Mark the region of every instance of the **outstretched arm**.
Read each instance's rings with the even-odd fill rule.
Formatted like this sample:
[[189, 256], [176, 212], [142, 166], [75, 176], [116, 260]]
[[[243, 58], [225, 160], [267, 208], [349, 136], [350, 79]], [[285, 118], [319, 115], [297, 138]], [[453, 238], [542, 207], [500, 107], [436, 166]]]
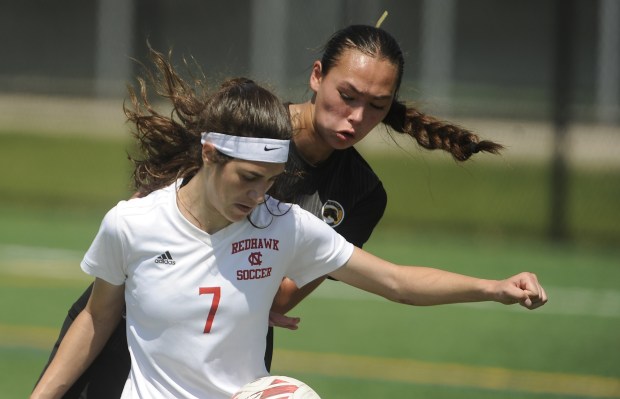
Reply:
[[422, 306], [467, 302], [494, 301], [506, 304], [519, 303], [530, 310], [546, 304], [547, 295], [534, 274], [525, 272], [502, 280], [490, 280], [471, 277], [438, 269], [416, 266], [402, 266], [386, 261], [356, 247], [351, 257], [345, 265], [330, 274], [340, 281], [399, 303]]
[[38, 398], [60, 398], [65, 392], [83, 372], [98, 354], [121, 319], [124, 302], [124, 286], [114, 286], [98, 278], [95, 281], [91, 296], [85, 308], [78, 316], [65, 336], [53, 361], [47, 369], [31, 395], [31, 399]]

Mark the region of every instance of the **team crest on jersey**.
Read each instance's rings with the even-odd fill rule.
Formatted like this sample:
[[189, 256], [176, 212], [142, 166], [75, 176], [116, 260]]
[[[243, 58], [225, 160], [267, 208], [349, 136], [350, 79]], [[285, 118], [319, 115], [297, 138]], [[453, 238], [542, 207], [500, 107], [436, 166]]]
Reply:
[[247, 259], [251, 267], [252, 268], [246, 269], [241, 269], [236, 272], [237, 276], [237, 280], [241, 281], [244, 280], [257, 280], [267, 278], [271, 276], [272, 271], [272, 267], [260, 267], [263, 263], [263, 254], [259, 251], [251, 252]]
[[323, 221], [332, 227], [336, 227], [343, 221], [345, 214], [344, 210], [341, 204], [334, 200], [327, 200], [323, 205], [321, 210], [321, 214]]
[[253, 252], [249, 255], [248, 260], [251, 266], [258, 266], [262, 265], [262, 253], [260, 252]]
[[249, 238], [232, 243], [231, 250], [231, 254], [234, 254], [246, 251], [251, 251], [247, 258], [250, 268], [239, 269], [236, 273], [238, 281], [247, 280], [258, 280], [271, 277], [272, 267], [261, 267], [264, 261], [263, 256], [264, 250], [279, 251], [279, 240], [271, 238]]

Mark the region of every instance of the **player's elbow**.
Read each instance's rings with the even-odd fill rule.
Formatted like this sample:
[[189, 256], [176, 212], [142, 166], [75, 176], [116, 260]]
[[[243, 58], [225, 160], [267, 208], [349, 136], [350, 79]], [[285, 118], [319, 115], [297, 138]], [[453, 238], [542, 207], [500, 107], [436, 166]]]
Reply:
[[389, 277], [383, 282], [384, 286], [382, 296], [391, 301], [402, 304], [415, 306], [418, 305], [415, 296], [413, 296], [409, 286], [399, 273], [388, 274]]
[[387, 281], [387, 288], [385, 297], [391, 301], [405, 305], [416, 306], [427, 306], [431, 303], [425, 300], [424, 296], [419, 293], [417, 287], [412, 278], [408, 273], [403, 273], [403, 271], [408, 271], [409, 266], [395, 266], [394, 273], [390, 273], [390, 277]]

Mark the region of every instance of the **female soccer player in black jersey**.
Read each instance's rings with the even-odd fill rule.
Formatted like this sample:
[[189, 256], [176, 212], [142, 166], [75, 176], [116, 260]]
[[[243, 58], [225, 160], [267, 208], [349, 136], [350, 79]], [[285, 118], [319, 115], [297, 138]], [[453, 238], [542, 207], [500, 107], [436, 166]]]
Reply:
[[[383, 215], [387, 202], [387, 195], [379, 179], [354, 146], [368, 135], [372, 129], [382, 123], [393, 133], [410, 135], [422, 148], [448, 150], [457, 161], [464, 161], [477, 152], [499, 153], [502, 146], [491, 141], [481, 140], [473, 133], [425, 114], [397, 99], [403, 73], [404, 57], [396, 40], [384, 30], [367, 25], [352, 25], [335, 33], [325, 45], [322, 59], [314, 62], [310, 77], [310, 85], [313, 95], [308, 102], [288, 105], [294, 131], [285, 176], [280, 178], [272, 189], [271, 194], [278, 199], [297, 203], [325, 221], [355, 246], [362, 247]], [[104, 349], [95, 361], [66, 394], [64, 398], [111, 398], [120, 397], [130, 365], [125, 332], [125, 325], [122, 321]], [[299, 289], [289, 280], [284, 280], [274, 302], [273, 311], [278, 314], [285, 314], [322, 283], [322, 278]], [[91, 285], [71, 307], [51, 356], [51, 360], [68, 327], [85, 306], [90, 295]], [[269, 368], [273, 347], [273, 329], [270, 330], [265, 361]], [[286, 327], [286, 323], [274, 320], [274, 324]]]

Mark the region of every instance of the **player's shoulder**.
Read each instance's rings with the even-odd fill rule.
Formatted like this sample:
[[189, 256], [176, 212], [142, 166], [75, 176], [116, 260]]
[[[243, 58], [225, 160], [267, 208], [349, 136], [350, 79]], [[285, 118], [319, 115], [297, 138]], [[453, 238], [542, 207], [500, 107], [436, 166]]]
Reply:
[[359, 151], [354, 147], [350, 147], [344, 151], [345, 155], [345, 159], [347, 163], [350, 167], [363, 170], [366, 173], [371, 175], [376, 176], [375, 172], [370, 165]]
[[381, 185], [381, 181], [372, 168], [360, 153], [355, 148], [351, 147], [337, 152], [337, 157], [332, 165], [331, 169], [327, 174], [326, 179], [337, 184], [337, 190], [346, 192], [351, 196], [356, 198], [361, 196], [365, 196], [368, 192], [371, 192]]
[[373, 181], [380, 181], [378, 177], [370, 165], [358, 151], [353, 147], [351, 147], [343, 150], [335, 151], [334, 152], [325, 166], [327, 175], [342, 180], [343, 183], [352, 183], [356, 181], [364, 181], [368, 182]]
[[145, 196], [121, 201], [116, 205], [117, 212], [119, 216], [124, 216], [137, 215], [149, 213], [156, 209], [161, 208], [168, 204], [175, 195], [176, 191], [174, 184], [154, 191]]

